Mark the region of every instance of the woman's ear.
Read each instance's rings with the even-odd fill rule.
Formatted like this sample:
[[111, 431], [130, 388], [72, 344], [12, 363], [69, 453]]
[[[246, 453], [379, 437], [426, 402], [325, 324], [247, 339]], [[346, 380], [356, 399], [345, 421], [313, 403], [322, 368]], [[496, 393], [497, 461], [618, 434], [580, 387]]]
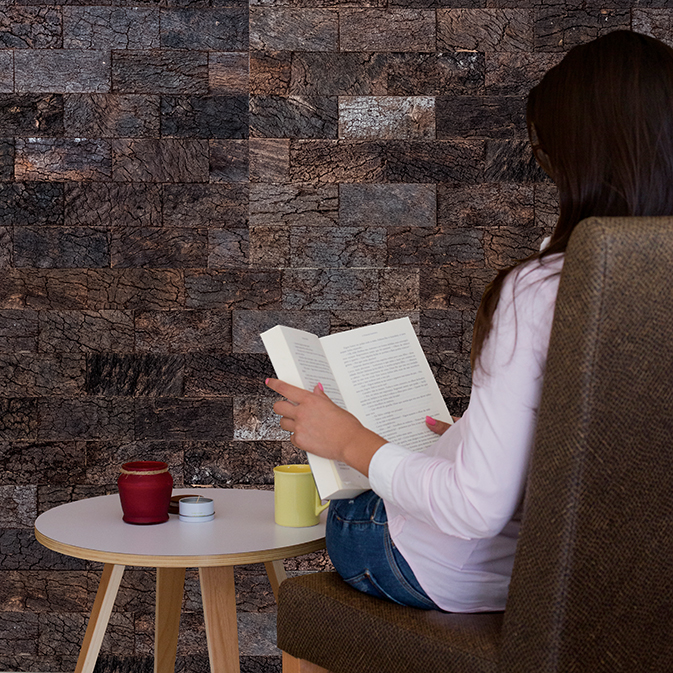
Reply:
[[535, 126], [532, 122], [529, 126], [529, 136], [535, 158], [538, 163], [548, 176], [553, 179], [553, 172], [551, 162], [549, 157], [540, 144], [537, 132]]

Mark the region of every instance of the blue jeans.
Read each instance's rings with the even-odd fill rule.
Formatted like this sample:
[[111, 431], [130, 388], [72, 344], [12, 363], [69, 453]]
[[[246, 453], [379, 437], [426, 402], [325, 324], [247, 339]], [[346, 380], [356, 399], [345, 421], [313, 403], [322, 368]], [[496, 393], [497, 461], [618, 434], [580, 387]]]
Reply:
[[330, 504], [326, 526], [326, 546], [333, 565], [342, 578], [353, 587], [372, 596], [381, 597], [402, 605], [425, 609], [439, 609], [421, 587], [408, 564], [391, 540], [384, 503], [373, 491], [367, 491], [350, 500], [333, 500]]

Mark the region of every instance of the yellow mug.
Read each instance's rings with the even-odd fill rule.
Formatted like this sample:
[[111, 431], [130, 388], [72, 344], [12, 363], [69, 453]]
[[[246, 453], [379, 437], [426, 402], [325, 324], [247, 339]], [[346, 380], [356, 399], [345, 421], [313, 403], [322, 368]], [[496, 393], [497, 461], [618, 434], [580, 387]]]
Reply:
[[275, 521], [278, 525], [289, 527], [305, 527], [317, 525], [319, 521], [319, 514], [329, 506], [329, 502], [322, 506], [309, 465], [290, 464], [274, 467], [274, 487]]

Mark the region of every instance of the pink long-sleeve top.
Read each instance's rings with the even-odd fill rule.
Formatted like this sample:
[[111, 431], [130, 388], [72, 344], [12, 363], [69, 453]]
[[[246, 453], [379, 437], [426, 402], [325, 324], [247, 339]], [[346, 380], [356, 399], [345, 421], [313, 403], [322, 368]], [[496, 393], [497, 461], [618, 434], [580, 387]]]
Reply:
[[469, 406], [464, 415], [427, 450], [419, 454], [389, 443], [378, 449], [371, 462], [368, 474], [373, 490], [384, 499], [392, 540], [410, 565], [423, 589], [443, 610], [459, 612], [504, 610], [519, 530], [517, 511], [521, 506], [536, 423], [550, 333], [563, 256], [555, 255], [522, 266], [507, 276], [493, 320], [493, 326], [481, 353], [481, 365], [474, 374]]

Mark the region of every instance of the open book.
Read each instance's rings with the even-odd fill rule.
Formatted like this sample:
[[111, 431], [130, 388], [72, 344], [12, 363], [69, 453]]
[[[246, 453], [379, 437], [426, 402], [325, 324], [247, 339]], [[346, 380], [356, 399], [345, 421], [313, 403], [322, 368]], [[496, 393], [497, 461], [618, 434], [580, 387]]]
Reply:
[[[312, 391], [319, 382], [331, 400], [357, 417], [363, 425], [389, 441], [414, 451], [422, 451], [438, 439], [437, 435], [427, 428], [424, 417], [428, 416], [451, 423], [452, 419], [409, 319], [403, 318], [319, 338], [311, 333], [280, 325], [260, 334], [278, 378], [296, 386]], [[321, 499], [349, 499], [369, 488], [368, 478], [344, 463], [327, 459], [308, 453], [308, 458]]]

